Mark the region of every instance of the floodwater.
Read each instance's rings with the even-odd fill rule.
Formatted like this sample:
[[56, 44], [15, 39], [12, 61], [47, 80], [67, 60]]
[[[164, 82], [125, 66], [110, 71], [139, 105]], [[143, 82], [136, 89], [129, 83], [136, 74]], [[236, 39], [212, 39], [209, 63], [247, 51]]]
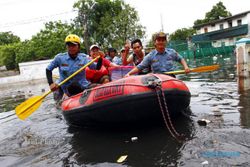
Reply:
[[[67, 125], [60, 112], [56, 107], [51, 94], [45, 99], [40, 108], [24, 121], [19, 120], [12, 109], [15, 105], [20, 103], [24, 98], [28, 98], [33, 95], [39, 95], [48, 90], [48, 85], [44, 82], [28, 83], [31, 85], [18, 85], [0, 88], [1, 101], [0, 126], [0, 167], [9, 166], [63, 166], [67, 167], [84, 166], [112, 167], [129, 166], [134, 167], [189, 166], [250, 166], [250, 98], [250, 91], [238, 93], [234, 67], [227, 68], [226, 65], [218, 71], [199, 74], [181, 75], [177, 77], [184, 79], [192, 94], [190, 108], [192, 112], [191, 117], [183, 116], [173, 121], [175, 127], [178, 132], [185, 135], [187, 140], [183, 142], [178, 142], [171, 136], [166, 127], [158, 127], [123, 130], [115, 129], [111, 130], [85, 129], [78, 129], [70, 127]], [[202, 119], [207, 120], [207, 126], [202, 126], [197, 123]], [[123, 155], [127, 155], [126, 160], [120, 163], [116, 161]]]

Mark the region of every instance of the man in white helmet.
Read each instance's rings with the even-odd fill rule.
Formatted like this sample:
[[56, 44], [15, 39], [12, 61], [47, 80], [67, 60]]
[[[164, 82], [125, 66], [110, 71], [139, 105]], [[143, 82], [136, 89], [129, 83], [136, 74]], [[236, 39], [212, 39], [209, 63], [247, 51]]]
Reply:
[[[52, 72], [54, 68], [59, 68], [59, 71], [60, 77], [58, 82], [61, 82], [67, 78], [79, 69], [91, 61], [89, 58], [89, 56], [83, 53], [80, 53], [80, 39], [77, 35], [73, 34], [69, 34], [65, 39], [65, 42], [67, 50], [67, 52], [57, 54], [54, 59], [48, 66], [46, 69], [46, 72], [47, 80], [51, 90], [54, 91], [58, 89], [58, 87], [57, 83], [53, 82], [52, 76]], [[79, 93], [90, 86], [90, 82], [86, 79], [86, 74], [85, 70], [81, 71], [77, 75], [61, 86], [62, 92], [63, 90], [64, 95], [71, 96]], [[102, 63], [102, 59], [99, 59], [98, 63], [93, 63], [88, 66], [91, 69], [98, 69], [101, 67]]]

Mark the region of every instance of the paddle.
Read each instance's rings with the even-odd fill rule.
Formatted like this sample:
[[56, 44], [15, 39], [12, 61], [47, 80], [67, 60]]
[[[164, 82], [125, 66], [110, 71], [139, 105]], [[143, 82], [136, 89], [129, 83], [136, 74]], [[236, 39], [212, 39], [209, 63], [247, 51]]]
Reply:
[[[199, 73], [204, 72], [213, 71], [219, 69], [219, 65], [213, 65], [209, 66], [203, 66], [195, 68], [191, 68], [190, 71], [191, 72], [201, 72]], [[164, 74], [175, 74], [173, 75], [180, 74], [184, 74], [185, 72], [185, 70], [180, 70], [176, 71], [164, 72]]]
[[[38, 109], [42, 102], [44, 98], [52, 92], [50, 89], [48, 92], [40, 96], [34, 96], [30, 98], [16, 107], [15, 110], [17, 116], [22, 120], [26, 119], [29, 115], [31, 115], [34, 111]], [[91, 64], [97, 59], [101, 56], [98, 56], [84, 66], [82, 67], [67, 78], [57, 85], [60, 86], [62, 85], [71, 79], [76, 75], [87, 67]]]

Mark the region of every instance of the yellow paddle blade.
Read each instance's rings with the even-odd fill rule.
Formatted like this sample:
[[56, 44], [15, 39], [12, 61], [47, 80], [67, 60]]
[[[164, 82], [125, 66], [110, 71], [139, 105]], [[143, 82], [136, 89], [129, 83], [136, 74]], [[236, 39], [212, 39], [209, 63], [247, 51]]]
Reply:
[[17, 116], [22, 120], [24, 120], [25, 119], [35, 111], [38, 109], [42, 102], [45, 96], [34, 96], [30, 98], [16, 107], [15, 110]]
[[[195, 68], [190, 69], [190, 72], [201, 72], [199, 73], [204, 72], [214, 71], [218, 69], [219, 69], [219, 65], [213, 65], [209, 66], [203, 66]], [[179, 71], [175, 71], [165, 72], [165, 74], [175, 74], [173, 75], [180, 74], [184, 74], [185, 72], [185, 70], [177, 70]]]
[[[15, 108], [16, 114], [19, 118], [23, 120], [27, 118], [30, 115], [36, 110], [38, 109], [42, 102], [45, 97], [52, 92], [51, 90], [41, 96], [36, 96], [32, 97], [21, 104]], [[97, 56], [97, 57], [79, 69], [67, 78], [58, 84], [58, 86], [60, 86], [62, 85], [72, 78], [87, 67], [100, 57], [101, 56]]]

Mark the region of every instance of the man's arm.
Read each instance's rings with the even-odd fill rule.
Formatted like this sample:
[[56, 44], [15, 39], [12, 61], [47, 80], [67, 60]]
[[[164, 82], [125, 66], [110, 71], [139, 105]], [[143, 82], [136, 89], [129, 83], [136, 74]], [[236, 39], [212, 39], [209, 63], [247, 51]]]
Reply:
[[139, 72], [140, 70], [136, 65], [134, 68], [125, 75], [125, 77], [127, 77], [134, 74]]
[[101, 56], [98, 60], [96, 67], [96, 70], [100, 70], [102, 65], [103, 59]]
[[56, 91], [54, 90], [58, 89], [58, 85], [55, 83], [53, 81], [52, 75], [52, 71], [46, 68], [46, 77], [51, 90], [52, 91]]
[[181, 63], [186, 73], [189, 73], [190, 71], [190, 70], [185, 60], [183, 58], [180, 63]]
[[129, 64], [129, 61], [128, 63], [127, 59], [129, 52], [125, 50], [125, 54], [122, 54], [122, 64], [125, 66]]
[[53, 83], [52, 72], [50, 69], [49, 71], [46, 67], [46, 76], [48, 84], [51, 85]]
[[126, 66], [127, 65], [131, 62], [127, 60], [129, 60], [128, 57], [129, 59], [128, 55], [129, 57], [130, 43], [127, 41], [124, 47], [125, 50], [125, 54], [122, 54], [122, 64]]

